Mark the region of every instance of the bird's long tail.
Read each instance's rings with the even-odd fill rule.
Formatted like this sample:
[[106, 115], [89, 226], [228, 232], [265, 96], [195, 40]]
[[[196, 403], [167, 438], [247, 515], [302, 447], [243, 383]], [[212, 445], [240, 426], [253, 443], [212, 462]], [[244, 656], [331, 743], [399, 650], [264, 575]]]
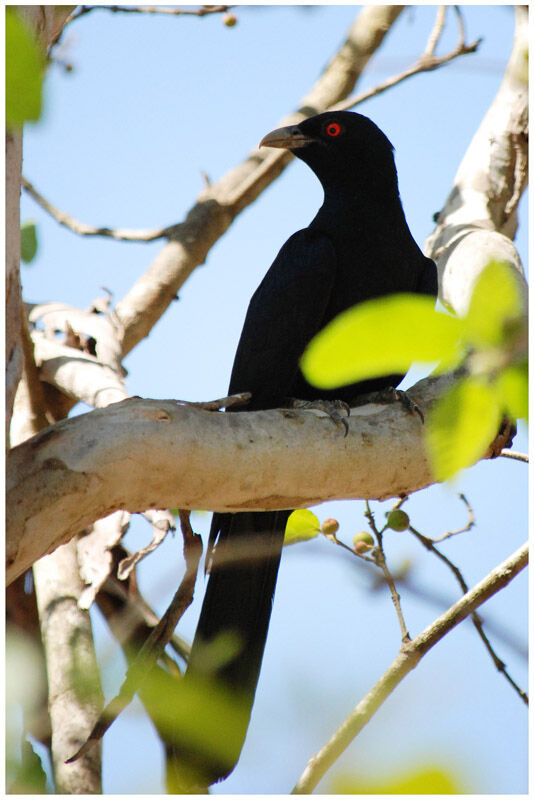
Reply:
[[245, 512], [237, 514], [214, 514], [212, 525], [212, 539], [219, 534], [209, 568], [209, 579], [184, 681], [184, 689], [191, 689], [194, 694], [203, 697], [208, 707], [204, 731], [199, 724], [197, 746], [192, 740], [181, 742], [172, 759], [179, 784], [183, 787], [189, 772], [198, 786], [207, 785], [224, 778], [233, 770], [239, 757], [247, 731], [266, 641], [285, 529], [289, 511]]

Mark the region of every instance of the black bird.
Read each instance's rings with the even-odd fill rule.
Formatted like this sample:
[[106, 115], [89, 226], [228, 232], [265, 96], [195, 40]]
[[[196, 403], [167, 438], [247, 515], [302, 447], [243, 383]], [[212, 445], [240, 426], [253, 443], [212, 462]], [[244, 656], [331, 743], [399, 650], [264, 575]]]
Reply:
[[[299, 359], [311, 338], [339, 313], [367, 299], [404, 291], [437, 295], [437, 274], [434, 262], [423, 255], [408, 229], [400, 199], [392, 145], [382, 131], [367, 117], [351, 112], [326, 112], [292, 126], [278, 129], [265, 136], [259, 146], [289, 149], [312, 169], [324, 188], [324, 202], [309, 226], [291, 236], [281, 249], [250, 302], [235, 359], [228, 393], [251, 392], [250, 410], [282, 407], [289, 397], [307, 400], [340, 400], [349, 404], [359, 395], [399, 384], [403, 375], [394, 375], [352, 384], [329, 392], [308, 385], [299, 368]], [[192, 751], [190, 747], [179, 749], [200, 782], [211, 783], [227, 776], [237, 763], [248, 725], [264, 651], [288, 511], [214, 513], [210, 535], [211, 562], [209, 579], [185, 680], [205, 673], [206, 644], [229, 631], [237, 635], [238, 652], [215, 671], [214, 678], [223, 686], [240, 693], [245, 709], [240, 731], [230, 731], [227, 717], [210, 719], [216, 734], [222, 741], [236, 737], [227, 760]], [[250, 542], [259, 544], [257, 558], [250, 558]]]

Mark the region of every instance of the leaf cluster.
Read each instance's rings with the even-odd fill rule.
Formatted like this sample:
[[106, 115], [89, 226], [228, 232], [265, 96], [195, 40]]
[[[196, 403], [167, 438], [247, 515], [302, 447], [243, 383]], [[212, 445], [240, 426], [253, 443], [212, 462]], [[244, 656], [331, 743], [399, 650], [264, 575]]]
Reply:
[[481, 273], [474, 287], [467, 313], [462, 317], [435, 309], [434, 299], [420, 295], [402, 294], [367, 301], [339, 315], [314, 338], [303, 355], [301, 366], [307, 381], [321, 388], [328, 389], [384, 375], [407, 372], [414, 363], [433, 364], [435, 375], [460, 368], [462, 375], [448, 393], [436, 402], [425, 425], [425, 435], [427, 450], [437, 480], [447, 480], [482, 457], [496, 435], [503, 418], [514, 420], [527, 417], [527, 366], [526, 323], [521, 292], [517, 278], [508, 265], [502, 262], [490, 261]]

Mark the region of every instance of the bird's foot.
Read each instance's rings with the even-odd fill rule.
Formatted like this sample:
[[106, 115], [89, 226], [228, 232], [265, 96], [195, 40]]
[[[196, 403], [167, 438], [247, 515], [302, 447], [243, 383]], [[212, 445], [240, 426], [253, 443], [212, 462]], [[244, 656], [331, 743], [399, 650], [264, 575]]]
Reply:
[[424, 422], [424, 416], [421, 409], [404, 390], [401, 390], [394, 387], [388, 387], [377, 392], [370, 393], [368, 402], [373, 402], [381, 404], [388, 404], [396, 402], [400, 402], [407, 411], [412, 415], [416, 414], [420, 417], [422, 425]]
[[[350, 406], [342, 400], [323, 400], [319, 399], [313, 400], [302, 400], [295, 398], [289, 398], [290, 407], [297, 409], [316, 409], [325, 412], [338, 428], [343, 428], [345, 438], [349, 430], [347, 419], [350, 415]], [[344, 417], [339, 411], [345, 411]]]

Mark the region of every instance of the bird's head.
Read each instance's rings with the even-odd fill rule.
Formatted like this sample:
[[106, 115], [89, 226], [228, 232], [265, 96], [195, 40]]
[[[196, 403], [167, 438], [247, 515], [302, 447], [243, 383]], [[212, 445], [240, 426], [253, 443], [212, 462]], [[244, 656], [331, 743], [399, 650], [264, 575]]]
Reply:
[[309, 118], [298, 124], [276, 129], [265, 136], [260, 143], [260, 147], [284, 148], [290, 150], [313, 170], [325, 187], [330, 183], [347, 183], [376, 181], [396, 184], [396, 173], [393, 156], [393, 147], [388, 139], [378, 126], [368, 118], [355, 112], [340, 111], [323, 113]]

